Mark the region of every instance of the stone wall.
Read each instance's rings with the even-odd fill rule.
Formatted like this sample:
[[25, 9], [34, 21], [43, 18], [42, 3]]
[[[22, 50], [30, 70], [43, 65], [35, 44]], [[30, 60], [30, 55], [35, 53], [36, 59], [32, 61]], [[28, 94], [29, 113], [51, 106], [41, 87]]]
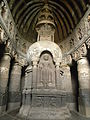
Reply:
[[[90, 18], [89, 20], [90, 12], [90, 7], [85, 14], [76, 27], [73, 31], [72, 34], [71, 34], [63, 41], [59, 44], [60, 48], [61, 48], [64, 55], [70, 54], [71, 53], [77, 49], [78, 49], [78, 47], [82, 45], [84, 41], [85, 42], [87, 43], [86, 40], [87, 42], [89, 38], [90, 40]], [[90, 48], [90, 44], [89, 42], [89, 46]]]

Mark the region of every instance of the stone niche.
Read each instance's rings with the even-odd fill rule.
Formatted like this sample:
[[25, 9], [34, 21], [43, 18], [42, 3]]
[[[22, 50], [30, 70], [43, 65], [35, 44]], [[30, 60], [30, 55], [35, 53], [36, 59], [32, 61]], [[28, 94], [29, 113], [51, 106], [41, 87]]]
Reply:
[[[61, 79], [60, 65], [62, 61], [62, 53], [58, 45], [53, 42], [49, 41], [38, 41], [31, 46], [27, 52], [27, 60], [29, 63], [29, 65], [26, 70], [25, 80], [25, 84], [23, 92], [23, 99], [21, 108], [19, 112], [20, 115], [24, 117], [28, 117], [28, 119], [36, 119], [36, 118], [40, 120], [52, 118], [52, 115], [50, 114], [54, 114], [53, 119], [55, 120], [57, 117], [57, 119], [60, 117], [63, 111], [62, 108], [67, 106], [67, 104], [73, 101], [71, 97], [69, 98], [70, 93], [67, 93], [65, 89], [62, 89], [62, 83], [60, 77]], [[42, 111], [39, 113], [37, 112]], [[62, 112], [60, 112], [61, 110]], [[46, 117], [47, 116], [49, 117]]]

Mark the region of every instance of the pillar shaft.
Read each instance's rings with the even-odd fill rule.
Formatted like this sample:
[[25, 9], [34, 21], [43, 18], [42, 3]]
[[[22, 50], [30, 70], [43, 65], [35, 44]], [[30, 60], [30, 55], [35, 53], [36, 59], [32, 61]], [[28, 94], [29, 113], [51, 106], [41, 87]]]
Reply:
[[66, 97], [66, 101], [70, 108], [74, 110], [76, 110], [76, 103], [75, 96], [73, 92], [72, 85], [71, 75], [70, 68], [68, 65], [64, 65], [66, 66], [63, 66], [64, 71], [63, 75], [64, 77], [62, 81], [62, 86], [64, 90], [65, 88], [66, 94], [67, 92]]
[[59, 90], [61, 88], [60, 75], [60, 63], [56, 63], [56, 86]]
[[21, 79], [21, 68], [22, 68], [18, 63], [14, 63], [11, 73], [10, 81], [9, 86], [9, 97], [8, 110], [12, 110], [17, 108], [20, 107], [21, 99], [20, 83]]
[[32, 66], [28, 66], [25, 72], [25, 84], [23, 92], [23, 98], [22, 105], [30, 105], [31, 101], [31, 97], [32, 87]]
[[87, 116], [87, 117], [90, 116], [90, 70], [87, 58], [83, 57], [82, 59], [78, 60], [77, 64], [78, 62], [78, 72], [79, 86], [79, 109], [80, 113], [81, 113]]
[[0, 113], [6, 110], [7, 96], [7, 91], [8, 79], [9, 75], [10, 63], [11, 58], [9, 54], [4, 54], [3, 58], [1, 59], [0, 68]]
[[27, 69], [25, 71], [25, 84], [24, 89], [31, 89], [32, 87], [32, 66], [31, 66], [27, 67]]
[[33, 78], [31, 79], [33, 79], [32, 83], [32, 87], [36, 89], [37, 85], [37, 62], [33, 62]]

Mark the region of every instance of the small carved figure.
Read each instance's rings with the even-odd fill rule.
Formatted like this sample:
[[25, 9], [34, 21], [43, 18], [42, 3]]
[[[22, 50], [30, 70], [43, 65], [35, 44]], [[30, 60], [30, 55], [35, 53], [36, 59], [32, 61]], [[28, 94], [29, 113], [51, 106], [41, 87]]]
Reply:
[[80, 41], [82, 38], [82, 31], [80, 27], [78, 30], [78, 37]]
[[70, 43], [71, 49], [74, 45], [74, 40], [75, 39], [71, 38]]
[[5, 21], [7, 17], [7, 10], [6, 6], [2, 1], [2, 5], [1, 9], [2, 7], [1, 14], [2, 17]]

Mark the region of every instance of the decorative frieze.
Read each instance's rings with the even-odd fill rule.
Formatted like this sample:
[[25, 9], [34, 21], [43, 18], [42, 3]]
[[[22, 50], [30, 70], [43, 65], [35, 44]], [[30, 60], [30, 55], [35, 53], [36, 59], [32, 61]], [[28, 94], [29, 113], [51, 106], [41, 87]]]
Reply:
[[[13, 46], [15, 49], [16, 45], [15, 43], [16, 37], [16, 33], [18, 33], [18, 31], [16, 27], [15, 28], [15, 24], [10, 11], [9, 8], [8, 3], [7, 5], [7, 1], [2, 1], [0, 4], [0, 43], [3, 42], [8, 46], [7, 41], [9, 38], [9, 43], [12, 44], [13, 42]], [[23, 49], [18, 49], [22, 52], [20, 53], [24, 52], [25, 54], [26, 50], [25, 45], [27, 44], [23, 44], [26, 42], [23, 43], [21, 40], [21, 42], [18, 46], [18, 48], [22, 48]]]
[[62, 41], [59, 45], [61, 48], [62, 46], [62, 53], [65, 54], [70, 53], [70, 54], [74, 51], [75, 51], [77, 47], [78, 50], [79, 46], [80, 46], [85, 42], [90, 35], [90, 19], [89, 21], [90, 12], [89, 14], [90, 9], [90, 8], [89, 8], [86, 13], [83, 17], [79, 23], [76, 27], [74, 31], [65, 39], [67, 40]]

